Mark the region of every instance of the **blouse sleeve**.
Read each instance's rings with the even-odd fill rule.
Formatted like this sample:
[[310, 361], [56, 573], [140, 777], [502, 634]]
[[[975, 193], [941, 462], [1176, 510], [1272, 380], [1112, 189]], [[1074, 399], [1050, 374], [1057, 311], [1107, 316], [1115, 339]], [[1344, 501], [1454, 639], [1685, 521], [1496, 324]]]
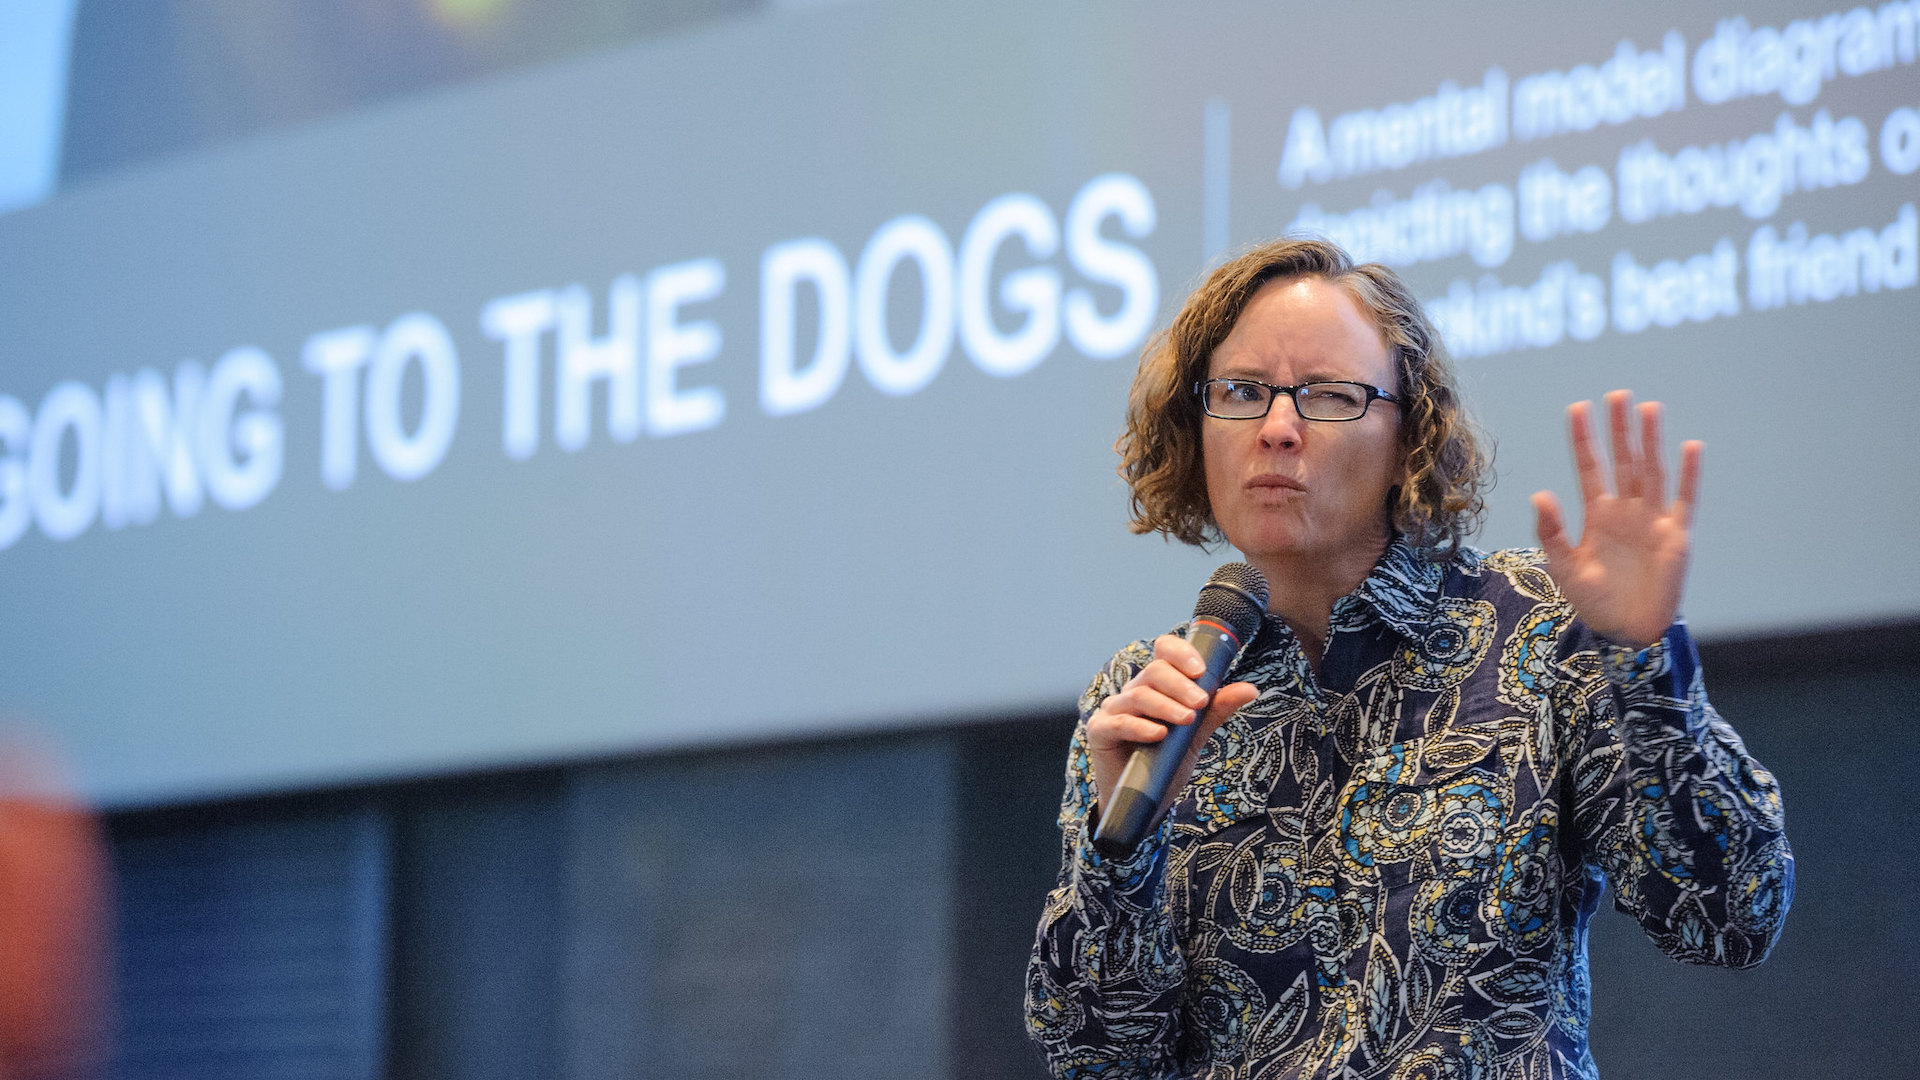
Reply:
[[1025, 1010], [1028, 1033], [1041, 1047], [1057, 1077], [1159, 1078], [1174, 1074], [1180, 990], [1186, 967], [1163, 895], [1166, 823], [1124, 858], [1104, 857], [1091, 846], [1095, 791], [1086, 743], [1086, 722], [1102, 701], [1126, 683], [1151, 657], [1149, 644], [1140, 641], [1120, 652], [1090, 686], [1079, 702], [1080, 721], [1071, 743], [1060, 820], [1064, 851], [1057, 887], [1049, 893], [1028, 970]]
[[1615, 890], [1615, 907], [1634, 917], [1663, 952], [1687, 962], [1746, 968], [1762, 961], [1777, 939], [1793, 893], [1793, 859], [1786, 839], [1779, 783], [1747, 751], [1739, 736], [1708, 702], [1696, 652], [1684, 623], [1676, 623], [1658, 643], [1637, 651], [1593, 639], [1601, 677], [1589, 680], [1580, 710], [1578, 759], [1574, 771], [1576, 823], [1590, 864], [1597, 863]]

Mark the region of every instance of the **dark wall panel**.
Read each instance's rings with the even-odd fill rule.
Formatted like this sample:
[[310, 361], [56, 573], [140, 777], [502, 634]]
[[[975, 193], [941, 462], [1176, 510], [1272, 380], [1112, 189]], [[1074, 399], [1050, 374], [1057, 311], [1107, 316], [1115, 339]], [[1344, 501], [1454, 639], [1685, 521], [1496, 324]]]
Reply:
[[563, 910], [566, 845], [561, 782], [545, 776], [524, 780], [480, 782], [451, 789], [438, 786], [395, 801], [392, 993], [390, 997], [391, 1037], [387, 1075], [395, 1080], [518, 1080], [559, 1075], [559, 977], [567, 927]]
[[988, 725], [955, 733], [958, 784], [955, 844], [958, 869], [953, 891], [954, 947], [950, 968], [956, 989], [951, 1032], [952, 1060], [961, 1064], [954, 1077], [1043, 1078], [1048, 1075], [1043, 1058], [1025, 1036], [1023, 1011], [1024, 975], [1042, 899], [1055, 883], [1059, 845], [1057, 818], [1073, 716], [1050, 720]]
[[672, 760], [588, 770], [577, 777], [569, 800], [571, 937], [567, 957], [567, 1076], [576, 1080], [692, 1080], [940, 1077], [949, 1075], [946, 1036], [950, 1007], [951, 897], [954, 886], [954, 764], [950, 738], [929, 738]]
[[122, 822], [112, 835], [118, 888], [119, 1026], [111, 1074], [128, 1080], [373, 1080], [382, 1075], [388, 845], [385, 817], [366, 808], [309, 812], [190, 815]]

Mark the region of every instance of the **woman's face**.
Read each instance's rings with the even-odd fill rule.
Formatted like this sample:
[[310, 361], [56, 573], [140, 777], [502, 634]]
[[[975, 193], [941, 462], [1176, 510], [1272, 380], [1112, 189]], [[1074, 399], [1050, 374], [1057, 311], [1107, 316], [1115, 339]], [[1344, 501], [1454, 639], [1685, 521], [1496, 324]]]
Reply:
[[[1403, 465], [1398, 436], [1399, 406], [1375, 400], [1361, 418], [1347, 423], [1304, 420], [1291, 402], [1276, 396], [1266, 418], [1238, 420], [1202, 417], [1203, 465], [1213, 517], [1226, 538], [1256, 566], [1298, 565], [1359, 554], [1376, 558], [1390, 537], [1389, 491], [1401, 480]], [[1344, 290], [1320, 278], [1307, 277], [1272, 281], [1260, 288], [1209, 360], [1208, 378], [1244, 378], [1286, 387], [1316, 381], [1364, 382], [1396, 395], [1399, 391], [1389, 350], [1378, 328]]]

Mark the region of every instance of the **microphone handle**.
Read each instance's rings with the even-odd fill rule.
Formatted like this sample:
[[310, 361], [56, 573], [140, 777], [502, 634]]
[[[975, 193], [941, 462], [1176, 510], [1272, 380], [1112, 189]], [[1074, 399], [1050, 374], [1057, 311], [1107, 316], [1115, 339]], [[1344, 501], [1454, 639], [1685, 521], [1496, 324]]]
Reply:
[[[1122, 857], [1133, 850], [1152, 828], [1157, 825], [1177, 771], [1184, 760], [1206, 707], [1200, 708], [1185, 725], [1171, 725], [1164, 740], [1135, 748], [1113, 792], [1108, 793], [1104, 810], [1093, 839], [1094, 848], [1107, 857]], [[1225, 625], [1204, 617], [1193, 621], [1187, 638], [1200, 654], [1207, 668], [1194, 682], [1211, 698], [1221, 685], [1242, 644]]]

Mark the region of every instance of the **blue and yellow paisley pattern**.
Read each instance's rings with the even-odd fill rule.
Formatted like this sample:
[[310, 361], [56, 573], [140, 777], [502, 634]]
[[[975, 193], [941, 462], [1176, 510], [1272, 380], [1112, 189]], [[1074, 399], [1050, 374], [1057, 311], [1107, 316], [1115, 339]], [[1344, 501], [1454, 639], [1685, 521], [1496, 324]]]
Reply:
[[[1028, 978], [1027, 1026], [1060, 1077], [1204, 1077], [1238, 1080], [1338, 1076], [1409, 1080], [1538, 1080], [1596, 1077], [1586, 1035], [1590, 1005], [1584, 926], [1605, 885], [1665, 952], [1690, 962], [1751, 966], [1770, 950], [1792, 898], [1793, 871], [1777, 785], [1709, 704], [1684, 625], [1645, 651], [1601, 642], [1576, 620], [1533, 551], [1473, 552], [1443, 570], [1396, 543], [1358, 590], [1335, 606], [1326, 657], [1316, 678], [1287, 627], [1271, 616], [1232, 673], [1261, 687], [1260, 696], [1213, 735], [1160, 833], [1124, 860], [1103, 860], [1087, 844], [1093, 795], [1082, 727], [1073, 744], [1061, 817], [1065, 855], [1059, 887], [1048, 897]], [[1150, 659], [1147, 642], [1124, 648], [1081, 698], [1082, 721]]]

